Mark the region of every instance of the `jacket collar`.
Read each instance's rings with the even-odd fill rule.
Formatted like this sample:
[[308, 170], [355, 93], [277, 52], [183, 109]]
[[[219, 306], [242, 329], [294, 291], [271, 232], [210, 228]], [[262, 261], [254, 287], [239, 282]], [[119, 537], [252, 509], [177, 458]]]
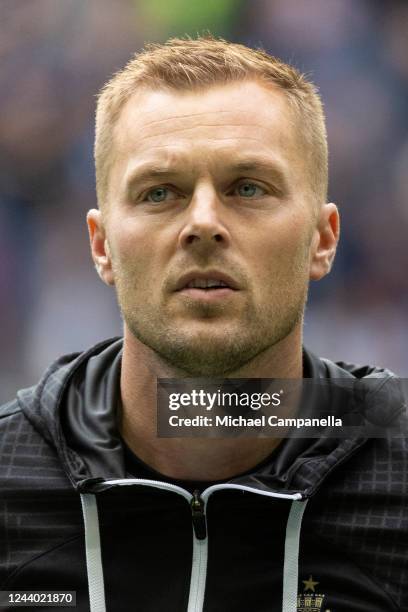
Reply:
[[[47, 440], [56, 448], [68, 476], [75, 487], [79, 487], [84, 482], [105, 479], [126, 478], [123, 447], [117, 424], [119, 401], [119, 385], [123, 340], [115, 338], [99, 344], [82, 354], [64, 356], [49, 369], [36, 387], [19, 392], [19, 400], [26, 415]], [[330, 471], [365, 443], [364, 439], [339, 439], [323, 436], [317, 439], [301, 438], [286, 438], [271, 456], [271, 461], [264, 463], [260, 471], [230, 481], [275, 491], [300, 492], [305, 496], [311, 495]], [[353, 372], [358, 366], [338, 364], [319, 358], [310, 351], [303, 349], [304, 377], [316, 379], [335, 378], [356, 378]], [[389, 373], [365, 366], [364, 375], [387, 377]]]

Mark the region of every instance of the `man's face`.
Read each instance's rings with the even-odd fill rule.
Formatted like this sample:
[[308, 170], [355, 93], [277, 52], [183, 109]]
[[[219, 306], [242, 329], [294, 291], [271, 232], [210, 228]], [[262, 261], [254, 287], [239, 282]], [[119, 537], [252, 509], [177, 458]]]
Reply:
[[[107, 210], [97, 223], [103, 235], [106, 252], [105, 281], [116, 285], [118, 300], [126, 326], [133, 335], [171, 364], [189, 375], [201, 376], [228, 375], [300, 327], [307, 294], [317, 216], [310, 188], [305, 156], [294, 118], [283, 93], [251, 81], [216, 86], [200, 92], [145, 91], [134, 96], [125, 106], [116, 126], [114, 160], [110, 171]], [[206, 280], [218, 282], [222, 287], [205, 288]]]

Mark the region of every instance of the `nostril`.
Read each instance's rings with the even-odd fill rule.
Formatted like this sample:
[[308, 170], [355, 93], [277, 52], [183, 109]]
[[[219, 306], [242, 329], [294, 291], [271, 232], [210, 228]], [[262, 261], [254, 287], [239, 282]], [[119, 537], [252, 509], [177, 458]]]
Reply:
[[225, 242], [225, 237], [222, 233], [218, 232], [216, 233], [210, 232], [190, 231], [186, 231], [182, 237], [182, 242], [187, 246], [192, 244], [195, 242], [209, 245], [211, 242], [221, 243]]

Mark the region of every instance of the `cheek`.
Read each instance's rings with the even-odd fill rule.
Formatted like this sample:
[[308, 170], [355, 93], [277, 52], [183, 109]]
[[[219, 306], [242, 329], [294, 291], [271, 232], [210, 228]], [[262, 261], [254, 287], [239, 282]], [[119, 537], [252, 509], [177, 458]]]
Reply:
[[109, 232], [109, 241], [112, 247], [112, 251], [116, 258], [122, 260], [126, 260], [134, 256], [138, 256], [146, 247], [146, 243], [148, 242], [147, 233], [144, 229], [142, 224], [138, 223], [130, 216], [117, 213], [110, 221], [108, 228]]
[[279, 286], [286, 285], [286, 288], [295, 281], [303, 282], [303, 277], [308, 278], [309, 248], [310, 238], [298, 222], [280, 228], [275, 226], [267, 233], [266, 238], [258, 242], [258, 248], [252, 252], [254, 278], [259, 284], [259, 290], [263, 293], [279, 290]]
[[165, 262], [162, 261], [162, 251], [160, 247], [159, 234], [129, 220], [123, 220], [119, 223], [116, 223], [110, 234], [110, 240], [112, 259], [115, 277], [123, 285], [128, 286], [130, 282], [133, 288], [145, 292], [151, 292], [154, 286], [154, 281], [158, 279], [164, 268]]
[[115, 225], [109, 236], [109, 241], [113, 266], [115, 275], [120, 277], [132, 275], [132, 278], [136, 272], [139, 276], [139, 270], [146, 266], [148, 259], [148, 254], [145, 242], [146, 240], [142, 232], [136, 232], [130, 227], [123, 223]]

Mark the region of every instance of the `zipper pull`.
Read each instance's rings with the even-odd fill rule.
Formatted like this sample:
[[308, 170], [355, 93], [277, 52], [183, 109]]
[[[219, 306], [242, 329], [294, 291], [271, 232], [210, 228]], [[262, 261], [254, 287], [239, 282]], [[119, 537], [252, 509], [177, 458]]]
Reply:
[[207, 537], [207, 533], [205, 511], [205, 505], [200, 495], [200, 492], [197, 488], [193, 493], [193, 499], [191, 500], [192, 520], [194, 531], [196, 536], [198, 540], [203, 540]]

